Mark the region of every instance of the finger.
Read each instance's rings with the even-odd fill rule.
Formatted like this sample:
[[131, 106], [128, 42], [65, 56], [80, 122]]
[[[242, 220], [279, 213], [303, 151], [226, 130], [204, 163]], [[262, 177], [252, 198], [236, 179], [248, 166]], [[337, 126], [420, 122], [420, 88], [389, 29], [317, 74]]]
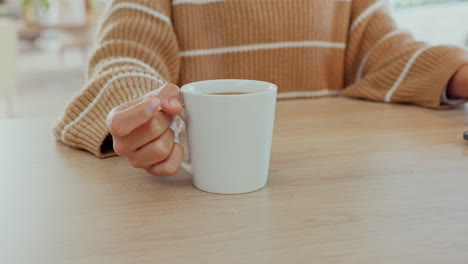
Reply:
[[146, 169], [146, 171], [150, 173], [151, 174], [158, 176], [168, 176], [176, 174], [184, 157], [184, 152], [183, 147], [179, 144], [174, 144], [172, 151], [169, 157], [165, 160]]
[[182, 113], [183, 112], [182, 99], [181, 93], [179, 88], [176, 85], [172, 84], [166, 84], [161, 90], [159, 93], [158, 98], [160, 98], [161, 102], [161, 107], [163, 111], [171, 115], [178, 115]]
[[152, 116], [153, 112], [159, 108], [160, 104], [159, 98], [155, 97], [149, 97], [132, 105], [123, 105], [123, 106], [114, 108], [109, 114], [107, 118], [107, 126], [110, 133], [114, 136], [124, 136], [128, 134], [136, 128], [148, 121]]
[[138, 104], [147, 99], [148, 98], [141, 97], [137, 99], [126, 103], [121, 105], [117, 107], [118, 111], [123, 111], [137, 104]]
[[159, 138], [151, 142], [135, 152], [128, 156], [129, 163], [136, 168], [145, 168], [162, 161], [166, 159], [170, 154], [174, 144], [174, 134], [171, 129], [167, 129]]
[[132, 152], [144, 146], [162, 135], [169, 127], [172, 121], [173, 117], [163, 112], [154, 112], [152, 118], [148, 121], [139, 127], [135, 129], [127, 135], [122, 137], [114, 137], [114, 142], [117, 142], [116, 145], [124, 145], [119, 147], [127, 150]]

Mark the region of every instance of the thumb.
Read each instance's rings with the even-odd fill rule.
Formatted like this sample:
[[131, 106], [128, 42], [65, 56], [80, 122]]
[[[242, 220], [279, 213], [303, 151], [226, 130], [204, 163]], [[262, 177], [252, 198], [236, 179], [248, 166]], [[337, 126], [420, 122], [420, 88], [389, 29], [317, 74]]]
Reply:
[[161, 106], [162, 110], [168, 114], [173, 115], [178, 115], [182, 113], [183, 112], [182, 97], [179, 87], [174, 84], [166, 84], [166, 85], [162, 87], [158, 95], [158, 99], [159, 98], [161, 102]]

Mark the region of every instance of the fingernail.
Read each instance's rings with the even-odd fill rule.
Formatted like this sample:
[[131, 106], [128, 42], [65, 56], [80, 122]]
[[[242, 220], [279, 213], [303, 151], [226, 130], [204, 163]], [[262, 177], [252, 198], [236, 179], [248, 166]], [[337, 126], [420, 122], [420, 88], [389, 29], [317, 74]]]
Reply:
[[158, 98], [154, 97], [150, 99], [150, 105], [149, 103], [150, 107], [150, 112], [154, 112], [153, 111], [159, 108], [160, 104], [160, 100]]
[[173, 108], [178, 108], [182, 107], [181, 103], [175, 98], [174, 98], [170, 100], [170, 106]]

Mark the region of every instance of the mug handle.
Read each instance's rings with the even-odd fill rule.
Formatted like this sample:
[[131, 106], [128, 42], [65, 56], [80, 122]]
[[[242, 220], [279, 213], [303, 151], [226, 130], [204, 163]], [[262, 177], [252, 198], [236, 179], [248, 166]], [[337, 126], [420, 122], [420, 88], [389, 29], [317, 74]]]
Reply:
[[[176, 119], [174, 118], [170, 126], [170, 127], [173, 131], [175, 136], [175, 140], [173, 140], [177, 143], [179, 143], [179, 135], [185, 123], [184, 122], [185, 117], [184, 114], [182, 114], [179, 116], [182, 121], [180, 124], [181, 125], [177, 125]], [[185, 161], [183, 160], [181, 164], [181, 166], [184, 170], [190, 174], [193, 174], [192, 166], [190, 162], [191, 161]]]
[[182, 161], [181, 166], [187, 173], [192, 174], [193, 174], [192, 166], [190, 162], [188, 161]]

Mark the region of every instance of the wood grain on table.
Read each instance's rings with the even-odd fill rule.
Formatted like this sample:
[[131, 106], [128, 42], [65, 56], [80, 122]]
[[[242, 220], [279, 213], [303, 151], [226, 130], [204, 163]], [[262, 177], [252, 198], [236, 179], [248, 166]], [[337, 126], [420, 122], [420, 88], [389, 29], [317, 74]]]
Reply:
[[297, 100], [278, 103], [271, 161], [271, 172], [267, 187], [257, 192], [241, 195], [215, 195], [202, 192], [192, 187], [190, 176], [183, 171], [172, 177], [154, 177], [128, 166], [123, 158], [97, 159], [85, 152], [73, 150], [55, 141], [52, 136], [51, 123], [40, 119], [0, 120], [0, 263], [296, 263], [468, 263], [468, 144], [460, 138], [465, 127], [462, 121], [463, 108], [455, 109], [446, 116], [412, 106], [390, 105], [338, 98], [317, 100]]

